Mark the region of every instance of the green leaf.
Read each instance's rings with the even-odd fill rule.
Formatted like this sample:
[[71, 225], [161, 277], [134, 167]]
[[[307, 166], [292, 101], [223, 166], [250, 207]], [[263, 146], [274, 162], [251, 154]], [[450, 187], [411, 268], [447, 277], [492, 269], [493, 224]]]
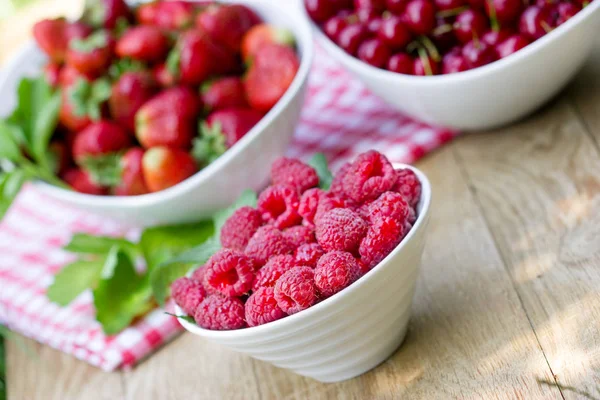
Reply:
[[211, 127], [204, 121], [199, 124], [200, 137], [195, 139], [194, 140], [191, 154], [200, 166], [205, 166], [211, 163], [223, 154], [227, 149], [225, 136], [223, 134], [219, 123], [216, 123]]
[[15, 130], [20, 129], [4, 121], [0, 121], [0, 159], [7, 159], [14, 162], [19, 161], [22, 157], [22, 155], [18, 144], [15, 139], [18, 134]]
[[59, 113], [61, 102], [60, 92], [57, 91], [49, 98], [45, 106], [37, 116], [32, 134], [32, 146], [31, 151], [34, 157], [44, 166], [48, 168], [47, 151], [49, 143], [58, 123]]
[[72, 40], [69, 44], [70, 49], [72, 49], [82, 53], [90, 53], [95, 50], [100, 49], [106, 46], [108, 42], [108, 33], [104, 30], [99, 30], [84, 38]]
[[215, 213], [213, 217], [216, 235], [220, 235], [220, 231], [223, 225], [228, 218], [238, 209], [244, 206], [257, 207], [257, 193], [249, 189], [248, 189], [244, 191], [232, 205], [226, 208]]
[[165, 65], [167, 70], [174, 76], [179, 76], [180, 64], [180, 50], [178, 46], [177, 46], [168, 54]]
[[313, 167], [316, 171], [318, 175], [319, 179], [319, 187], [324, 190], [328, 190], [330, 186], [333, 179], [333, 175], [329, 169], [327, 161], [325, 155], [322, 153], [317, 153], [309, 160], [308, 164]]
[[10, 207], [13, 201], [18, 194], [22, 186], [30, 177], [28, 173], [20, 169], [16, 169], [8, 173], [0, 174], [0, 221]]
[[150, 286], [145, 275], [139, 275], [136, 271], [133, 263], [128, 254], [115, 246], [110, 252], [103, 267], [102, 276], [93, 292], [96, 318], [101, 324], [104, 331], [107, 335], [116, 334], [128, 326], [134, 318], [151, 310], [155, 305], [152, 299]]
[[86, 290], [94, 287], [100, 278], [106, 258], [106, 252], [103, 257], [92, 260], [78, 260], [65, 266], [55, 277], [54, 281], [47, 291], [47, 296], [49, 300], [61, 306], [65, 306], [72, 302], [79, 295]]
[[166, 314], [175, 317], [179, 319], [182, 319], [186, 321], [191, 323], [195, 323], [195, 321], [193, 317], [185, 315], [178, 315], [167, 312], [164, 313]]
[[119, 79], [124, 73], [129, 72], [134, 72], [143, 71], [147, 68], [142, 62], [128, 58], [122, 58], [117, 60], [110, 66], [108, 70], [108, 74], [111, 79], [115, 81]]
[[84, 169], [89, 173], [92, 180], [97, 184], [103, 186], [108, 186], [110, 187], [118, 185], [121, 181], [122, 169], [121, 161], [122, 157], [122, 153], [113, 153], [97, 156], [87, 156], [82, 162]]
[[74, 114], [79, 117], [87, 116], [93, 120], [96, 121], [101, 119], [101, 113], [103, 104], [107, 101], [111, 93], [111, 85], [109, 80], [105, 78], [98, 79], [91, 83], [80, 77], [71, 88], [68, 89], [67, 94], [70, 104], [72, 105]]
[[122, 238], [88, 235], [89, 234], [75, 233], [70, 241], [63, 249], [70, 252], [89, 255], [106, 256], [113, 247], [117, 246], [129, 255], [134, 260], [142, 254], [138, 245]]

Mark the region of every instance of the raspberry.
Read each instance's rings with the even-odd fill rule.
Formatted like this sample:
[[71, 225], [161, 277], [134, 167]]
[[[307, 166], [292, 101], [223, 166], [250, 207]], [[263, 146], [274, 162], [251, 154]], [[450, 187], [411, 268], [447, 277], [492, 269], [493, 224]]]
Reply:
[[317, 188], [313, 188], [304, 192], [302, 195], [299, 203], [298, 212], [304, 219], [304, 223], [309, 226], [314, 225], [314, 217], [321, 198], [327, 194], [321, 189]]
[[251, 259], [242, 253], [229, 249], [221, 249], [210, 258], [206, 264], [204, 275], [204, 284], [206, 287], [216, 291], [226, 296], [240, 296], [250, 291], [255, 277], [255, 266]]
[[313, 243], [316, 241], [315, 236], [314, 229], [306, 226], [294, 226], [283, 231], [283, 235], [292, 243], [294, 248], [296, 248], [304, 244]]
[[243, 251], [251, 237], [262, 224], [262, 216], [259, 211], [248, 206], [240, 208], [233, 213], [222, 226], [220, 237], [221, 243], [223, 247], [233, 249], [239, 251]]
[[384, 217], [375, 221], [368, 231], [367, 234], [360, 244], [359, 251], [362, 260], [370, 269], [377, 265], [382, 260], [400, 243], [406, 232], [405, 225], [401, 222], [392, 218]]
[[198, 307], [194, 315], [195, 322], [203, 328], [213, 330], [230, 330], [242, 328], [246, 326], [245, 319], [245, 312], [244, 305], [239, 298], [234, 298], [217, 295], [211, 295], [206, 298]]
[[196, 269], [196, 270], [193, 271], [191, 278], [192, 279], [202, 283], [204, 282], [204, 277], [206, 270], [207, 269], [203, 266], [201, 266]]
[[346, 251], [353, 253], [357, 250], [361, 241], [366, 234], [369, 225], [355, 212], [349, 209], [343, 208], [336, 208], [325, 213], [321, 218], [317, 220], [316, 231], [316, 237], [318, 242], [326, 252], [335, 250]]
[[318, 205], [314, 218], [314, 223], [317, 224], [317, 221], [327, 212], [334, 209], [339, 208], [343, 208], [346, 206], [345, 202], [334, 195], [327, 195], [322, 198]]
[[371, 150], [358, 156], [346, 173], [343, 179], [343, 190], [345, 195], [356, 203], [361, 204], [366, 201], [375, 199], [385, 192], [391, 190], [397, 180], [396, 173], [387, 158], [377, 151]]
[[315, 169], [297, 159], [281, 157], [273, 162], [271, 169], [271, 178], [273, 185], [280, 185], [282, 184], [289, 185], [297, 189], [297, 191], [301, 193], [310, 188], [317, 186], [319, 183], [319, 179]]
[[177, 305], [188, 315], [193, 316], [198, 306], [205, 298], [207, 294], [201, 283], [192, 279], [186, 277], [182, 277], [174, 281], [171, 286], [171, 295]]
[[308, 266], [312, 268], [315, 268], [319, 259], [323, 256], [324, 252], [321, 247], [318, 243], [312, 243], [308, 244], [305, 244], [297, 248], [295, 254], [296, 264], [304, 266]]
[[288, 185], [277, 185], [275, 186], [270, 186], [261, 193], [258, 199], [258, 209], [262, 214], [264, 220], [273, 224], [276, 228], [281, 229], [296, 225], [300, 223], [303, 218], [298, 214], [299, 196], [295, 188]]
[[279, 255], [271, 258], [257, 273], [253, 286], [253, 290], [256, 290], [261, 287], [271, 287], [275, 285], [278, 279], [287, 271], [297, 266], [294, 256], [288, 255]]
[[282, 318], [286, 316], [286, 314], [278, 305], [274, 295], [274, 287], [261, 287], [254, 292], [248, 299], [245, 304], [245, 318], [249, 326], [256, 326], [268, 323]]
[[330, 186], [330, 192], [342, 197], [344, 196], [343, 183], [346, 174], [349, 170], [351, 166], [351, 163], [347, 162], [339, 168], [337, 172], [334, 177]]
[[249, 241], [245, 251], [246, 255], [253, 259], [257, 266], [262, 266], [273, 256], [285, 254], [291, 254], [294, 250], [293, 244], [286, 238], [280, 230], [272, 226], [269, 225], [259, 228]]
[[402, 169], [395, 171], [396, 175], [396, 180], [392, 190], [401, 194], [405, 197], [408, 202], [412, 207], [416, 207], [420, 199], [421, 195], [421, 183], [416, 175], [413, 170], [406, 168], [408, 169]]
[[361, 267], [353, 256], [349, 253], [341, 251], [333, 251], [322, 256], [318, 262], [314, 272], [315, 285], [323, 297], [329, 297], [347, 287], [359, 278], [362, 274]]
[[403, 195], [393, 192], [384, 192], [379, 198], [368, 205], [367, 213], [371, 222], [375, 221], [384, 217], [394, 218], [403, 224], [408, 221], [412, 208], [407, 202]]
[[282, 310], [288, 314], [291, 315], [310, 307], [317, 302], [317, 290], [314, 281], [314, 271], [309, 267], [295, 267], [280, 277], [275, 286], [274, 292], [277, 303]]

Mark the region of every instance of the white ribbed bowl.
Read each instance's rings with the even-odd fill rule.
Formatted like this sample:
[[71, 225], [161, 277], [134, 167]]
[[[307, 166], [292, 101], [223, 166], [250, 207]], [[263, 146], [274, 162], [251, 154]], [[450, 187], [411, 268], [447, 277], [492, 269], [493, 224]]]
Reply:
[[[323, 382], [338, 382], [361, 375], [386, 360], [401, 344], [406, 334], [430, 213], [431, 187], [425, 175], [415, 168], [403, 164], [394, 167], [410, 168], [416, 173], [422, 185], [422, 196], [418, 208], [418, 217], [413, 227], [398, 247], [379, 264], [351, 286], [316, 305], [299, 313], [261, 326], [229, 331], [213, 331], [205, 329], [179, 318], [180, 323], [189, 332], [271, 364]], [[178, 314], [184, 313], [177, 307]]]

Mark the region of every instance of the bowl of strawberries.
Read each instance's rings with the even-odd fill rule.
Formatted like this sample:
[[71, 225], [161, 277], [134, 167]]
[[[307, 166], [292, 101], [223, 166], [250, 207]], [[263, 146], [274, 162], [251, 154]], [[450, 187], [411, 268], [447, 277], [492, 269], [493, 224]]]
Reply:
[[489, 129], [510, 123], [535, 110], [560, 90], [580, 68], [592, 50], [594, 39], [600, 27], [600, 5], [599, 1], [561, 0], [522, 1], [518, 0], [303, 0], [304, 10], [312, 22], [321, 45], [330, 54], [374, 92], [406, 114], [431, 124], [466, 130]]
[[220, 231], [221, 249], [188, 276], [177, 279], [170, 288], [181, 324], [191, 333], [278, 366], [324, 382], [336, 382], [357, 376], [375, 367], [393, 354], [405, 337], [430, 213], [431, 189], [427, 179], [418, 169], [405, 165], [392, 165], [385, 156], [375, 151], [368, 151], [340, 168], [332, 179], [322, 179], [313, 168], [296, 159], [280, 158], [274, 162], [271, 171], [271, 184], [259, 194], [255, 207], [245, 206], [233, 212]]
[[313, 52], [311, 30], [307, 22], [266, 0], [244, 0], [228, 2], [160, 1], [129, 6], [123, 1], [100, 0], [89, 4], [80, 20], [51, 19], [38, 22], [33, 29], [34, 42], [27, 45], [10, 61], [0, 77], [0, 90], [7, 95], [0, 104], [0, 116], [7, 115], [7, 125], [17, 119], [29, 97], [25, 92], [23, 80], [43, 76], [57, 99], [55, 114], [51, 105], [39, 104], [40, 110], [48, 115], [41, 130], [47, 141], [47, 156], [38, 157], [53, 168], [46, 168], [36, 186], [45, 193], [61, 201], [128, 224], [145, 225], [173, 223], [202, 218], [231, 202], [246, 188], [258, 189], [265, 184], [271, 162], [285, 152], [292, 138], [302, 105]]

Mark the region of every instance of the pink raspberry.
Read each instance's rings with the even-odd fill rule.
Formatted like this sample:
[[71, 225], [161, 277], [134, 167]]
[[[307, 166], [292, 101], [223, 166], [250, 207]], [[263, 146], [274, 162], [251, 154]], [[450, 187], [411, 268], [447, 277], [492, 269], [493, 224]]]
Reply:
[[261, 212], [249, 206], [245, 206], [238, 209], [229, 217], [222, 227], [220, 237], [221, 243], [224, 248], [228, 248], [239, 251], [244, 251], [245, 247], [252, 236], [263, 223]]
[[230, 330], [242, 328], [246, 326], [244, 305], [239, 298], [231, 297], [227, 297], [219, 295], [210, 295], [199, 305], [194, 315], [194, 319], [199, 326], [206, 329], [215, 330]]
[[314, 280], [314, 271], [309, 267], [295, 267], [280, 277], [275, 286], [274, 292], [277, 303], [282, 310], [288, 314], [291, 315], [310, 307], [317, 302], [317, 291]]
[[275, 297], [273, 287], [261, 287], [254, 292], [248, 299], [245, 304], [245, 318], [249, 326], [256, 326], [264, 324], [283, 318], [288, 315], [279, 307]]
[[188, 315], [193, 316], [198, 306], [205, 298], [207, 294], [201, 283], [192, 279], [186, 277], [182, 277], [174, 281], [171, 286], [171, 295], [177, 305]]
[[336, 208], [325, 213], [321, 218], [317, 220], [316, 231], [316, 237], [318, 242], [326, 252], [337, 250], [346, 251], [353, 253], [357, 251], [361, 241], [366, 234], [368, 229], [368, 224], [355, 212], [349, 209], [343, 208]]
[[329, 297], [347, 287], [362, 276], [361, 267], [353, 256], [349, 253], [341, 251], [333, 251], [322, 256], [318, 262], [314, 272], [315, 285], [323, 297]]
[[375, 199], [385, 192], [391, 190], [397, 180], [395, 172], [391, 164], [384, 155], [376, 151], [372, 150], [359, 155], [346, 173], [343, 179], [343, 190], [346, 196], [360, 205], [366, 201]]
[[205, 286], [205, 282], [204, 277], [206, 270], [205, 266], [199, 266], [192, 274], [191, 279], [200, 282], [203, 286], [205, 290], [207, 295], [213, 294], [217, 292], [213, 289]]
[[306, 226], [294, 226], [283, 231], [283, 235], [293, 244], [294, 248], [296, 248], [304, 244], [312, 243], [316, 242], [314, 229]]
[[204, 285], [209, 288], [226, 296], [240, 296], [250, 291], [255, 277], [255, 268], [254, 264], [250, 258], [242, 253], [229, 249], [221, 249], [208, 260], [205, 267], [204, 278]]
[[258, 199], [258, 209], [262, 214], [263, 219], [269, 223], [273, 224], [277, 229], [282, 229], [299, 224], [303, 218], [298, 214], [299, 198], [298, 193], [294, 187], [287, 185], [277, 185], [266, 188], [260, 195]]
[[340, 167], [334, 176], [332, 182], [330, 186], [329, 191], [341, 197], [345, 196], [343, 188], [343, 182], [346, 174], [351, 167], [351, 163], [347, 162]]
[[319, 259], [323, 256], [324, 252], [321, 247], [318, 243], [311, 243], [302, 245], [296, 249], [295, 255], [296, 263], [303, 266], [308, 266], [312, 268], [315, 268]]
[[261, 287], [269, 287], [274, 286], [279, 278], [287, 271], [297, 266], [294, 256], [288, 255], [279, 255], [271, 258], [268, 261], [257, 273], [253, 286], [253, 290], [256, 290]]
[[282, 232], [273, 226], [268, 225], [259, 228], [249, 241], [245, 251], [246, 255], [253, 259], [257, 266], [263, 266], [273, 256], [293, 253], [294, 249], [293, 244], [284, 236]]
[[314, 217], [321, 198], [327, 195], [322, 189], [317, 188], [313, 188], [304, 192], [302, 195], [299, 203], [298, 212], [304, 219], [303, 223], [309, 226], [314, 224]]
[[410, 169], [406, 168], [395, 171], [396, 176], [396, 180], [392, 190], [401, 194], [405, 197], [408, 202], [412, 207], [416, 207], [420, 199], [421, 195], [421, 184], [418, 178], [414, 172]]
[[368, 231], [367, 234], [360, 244], [359, 251], [362, 261], [371, 269], [384, 259], [401, 241], [406, 232], [404, 223], [395, 219], [387, 217], [383, 217], [375, 221]]
[[412, 207], [407, 202], [403, 195], [393, 192], [385, 192], [377, 199], [369, 204], [367, 210], [367, 214], [371, 222], [375, 221], [384, 217], [387, 217], [395, 219], [403, 223], [409, 220], [410, 213], [412, 212]]
[[334, 209], [338, 208], [342, 208], [346, 207], [345, 201], [340, 199], [334, 195], [327, 195], [322, 198], [317, 208], [314, 218], [314, 223], [317, 224], [320, 218], [327, 212]]
[[297, 189], [297, 191], [301, 193], [310, 188], [317, 186], [319, 183], [319, 178], [315, 169], [297, 159], [281, 157], [273, 162], [271, 169], [271, 178], [273, 185], [289, 185]]

